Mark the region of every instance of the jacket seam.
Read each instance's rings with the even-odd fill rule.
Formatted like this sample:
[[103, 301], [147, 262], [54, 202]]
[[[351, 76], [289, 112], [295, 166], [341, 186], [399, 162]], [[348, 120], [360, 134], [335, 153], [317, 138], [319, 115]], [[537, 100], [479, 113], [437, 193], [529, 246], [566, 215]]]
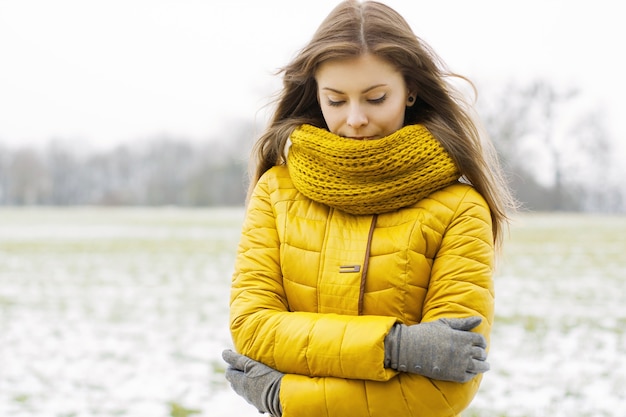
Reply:
[[357, 309], [358, 315], [363, 315], [363, 310], [364, 296], [365, 292], [366, 278], [369, 266], [371, 252], [371, 248], [373, 235], [375, 229], [378, 216], [377, 214], [374, 214], [372, 218], [366, 245], [362, 271], [359, 292], [358, 304]]

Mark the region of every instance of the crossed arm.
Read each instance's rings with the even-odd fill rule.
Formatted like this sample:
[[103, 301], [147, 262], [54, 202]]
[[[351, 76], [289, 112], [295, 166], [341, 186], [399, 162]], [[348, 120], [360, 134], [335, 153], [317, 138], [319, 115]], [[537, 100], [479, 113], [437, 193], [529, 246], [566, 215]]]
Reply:
[[[350, 316], [289, 311], [281, 277], [279, 241], [269, 196], [262, 184], [248, 211], [237, 258], [237, 270], [234, 276], [231, 297], [231, 329], [235, 346], [238, 352], [280, 373], [280, 405], [285, 416], [298, 404], [306, 401], [313, 416], [318, 411], [333, 416], [328, 409], [328, 401], [339, 392], [355, 406], [369, 407], [367, 402], [379, 395], [383, 403], [392, 397], [397, 399], [396, 407], [452, 410], [456, 413], [468, 404], [478, 387], [479, 377], [466, 384], [430, 380], [421, 375], [407, 374], [385, 366], [385, 339], [396, 324], [396, 318], [380, 316]], [[457, 275], [454, 280], [441, 279], [439, 284], [430, 288], [427, 298], [428, 306], [424, 311], [424, 321], [434, 321], [444, 317], [460, 317], [475, 315], [484, 318], [479, 330], [487, 336], [491, 319], [493, 298], [490, 282], [491, 275], [490, 262], [480, 259], [469, 262], [473, 266], [465, 272], [454, 270], [458, 256], [464, 256], [463, 244], [489, 244], [489, 236], [485, 233], [477, 237], [472, 234], [472, 228], [486, 228], [479, 223], [488, 221], [488, 213], [475, 202], [469, 202], [451, 225], [438, 257], [433, 264], [433, 272], [441, 277]], [[467, 302], [451, 307], [445, 303], [445, 293], [458, 285], [468, 285], [458, 274], [478, 274], [484, 282], [478, 282]], [[405, 398], [403, 392], [410, 387], [412, 392], [420, 393], [419, 398]], [[333, 410], [340, 410], [341, 406], [337, 403]], [[298, 407], [298, 415], [303, 415], [302, 410]], [[451, 403], [447, 398], [456, 398]], [[386, 412], [394, 407], [389, 405]]]

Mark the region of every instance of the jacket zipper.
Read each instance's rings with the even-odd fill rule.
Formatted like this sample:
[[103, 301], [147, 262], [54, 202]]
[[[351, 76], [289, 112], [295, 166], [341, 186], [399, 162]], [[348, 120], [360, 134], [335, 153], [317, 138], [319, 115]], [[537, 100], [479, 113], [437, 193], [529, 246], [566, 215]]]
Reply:
[[361, 277], [360, 288], [358, 303], [358, 315], [362, 315], [363, 311], [363, 304], [365, 288], [366, 280], [366, 275], [368, 270], [372, 239], [378, 215], [374, 213], [372, 220], [369, 231], [365, 255], [365, 259], [364, 259]]

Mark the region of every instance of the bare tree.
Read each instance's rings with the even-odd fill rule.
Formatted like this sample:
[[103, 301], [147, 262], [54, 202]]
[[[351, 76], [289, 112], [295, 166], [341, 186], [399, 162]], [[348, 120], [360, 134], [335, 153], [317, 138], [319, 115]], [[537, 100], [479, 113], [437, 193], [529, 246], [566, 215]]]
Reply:
[[49, 189], [49, 185], [45, 167], [39, 155], [33, 149], [20, 149], [14, 155], [8, 170], [8, 175], [11, 179], [7, 188], [8, 199], [12, 201], [17, 205], [29, 205], [45, 203]]
[[491, 96], [479, 103], [487, 129], [495, 144], [506, 166], [513, 172], [513, 183], [519, 198], [533, 208], [548, 210], [575, 210], [591, 207], [584, 204], [582, 197], [591, 185], [581, 177], [580, 163], [584, 163], [589, 169], [595, 169], [594, 175], [606, 168], [610, 161], [606, 156], [611, 153], [611, 143], [598, 109], [579, 105], [583, 98], [577, 89], [558, 90], [550, 83], [539, 80], [521, 87], [510, 84], [502, 91]]

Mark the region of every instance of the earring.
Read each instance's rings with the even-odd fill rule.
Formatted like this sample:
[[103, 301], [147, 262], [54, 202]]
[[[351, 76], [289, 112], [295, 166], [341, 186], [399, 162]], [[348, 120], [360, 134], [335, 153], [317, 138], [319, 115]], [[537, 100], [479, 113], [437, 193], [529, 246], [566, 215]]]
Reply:
[[409, 104], [414, 104], [412, 103], [416, 100], [415, 99], [413, 96], [409, 96], [408, 99]]

